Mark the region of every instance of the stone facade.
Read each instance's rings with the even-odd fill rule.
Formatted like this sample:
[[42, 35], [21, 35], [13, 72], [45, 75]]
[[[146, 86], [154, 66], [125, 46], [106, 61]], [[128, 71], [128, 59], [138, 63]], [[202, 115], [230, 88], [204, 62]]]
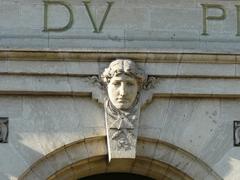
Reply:
[[[37, 48], [64, 49], [81, 48], [100, 49], [104, 48], [113, 49], [134, 49], [138, 48], [151, 50], [192, 51], [239, 52], [239, 36], [236, 36], [238, 29], [240, 35], [240, 24], [237, 19], [239, 10], [236, 5], [239, 5], [238, 1], [220, 0], [168, 0], [167, 2], [164, 0], [114, 0], [103, 26], [101, 33], [93, 33], [94, 28], [83, 0], [79, 1], [75, 0], [66, 1], [62, 0], [55, 0], [59, 2], [65, 2], [71, 10], [73, 18], [72, 26], [64, 32], [44, 31], [44, 1], [24, 0], [15, 0], [13, 1], [1, 0], [0, 14], [1, 34], [0, 44], [2, 48]], [[57, 28], [65, 26], [68, 22], [70, 17], [68, 9], [64, 6], [57, 4], [48, 6], [48, 28]], [[107, 1], [103, 0], [91, 0], [89, 6], [92, 17], [97, 27], [99, 27], [102, 21], [108, 6]], [[223, 20], [207, 20], [207, 31], [209, 35], [203, 35], [203, 4], [214, 4], [216, 8], [209, 9], [208, 16], [220, 17], [223, 14], [219, 8], [224, 8], [225, 16]]]
[[[2, 179], [16, 179], [20, 177], [24, 179], [42, 179], [42, 177], [59, 177], [55, 172], [62, 172], [67, 176], [74, 172], [65, 171], [68, 166], [79, 162], [84, 162], [99, 155], [104, 156], [108, 154], [107, 150], [103, 98], [102, 90], [96, 86], [92, 77], [97, 76], [117, 57], [122, 57], [134, 60], [138, 66], [143, 68], [148, 75], [155, 78], [154, 87], [146, 90], [145, 95], [146, 102], [141, 109], [138, 132], [138, 138], [150, 139], [145, 141], [138, 140], [136, 152], [137, 158], [142, 157], [148, 158], [163, 162], [194, 179], [223, 179], [230, 180], [239, 178], [239, 147], [233, 147], [233, 121], [239, 120], [240, 91], [237, 55], [191, 54], [112, 52], [80, 52], [76, 53], [52, 51], [41, 52], [37, 51], [0, 51], [2, 65], [0, 69], [1, 77], [0, 84], [0, 116], [9, 118], [9, 132], [8, 143], [0, 144], [1, 162], [0, 166]], [[136, 168], [134, 172], [156, 178], [169, 175], [170, 171], [160, 175], [137, 167], [138, 161], [130, 160], [126, 162], [131, 170]], [[105, 162], [105, 166], [114, 171], [129, 172], [129, 169], [120, 169], [126, 165], [116, 165], [101, 160], [101, 164]], [[85, 175], [106, 172], [106, 168], [94, 168], [96, 164], [88, 164], [92, 170], [86, 170]], [[84, 172], [76, 169], [80, 177], [84, 176]], [[67, 147], [71, 148], [71, 153], [64, 154]], [[104, 140], [90, 140], [97, 137]], [[175, 177], [180, 177], [174, 172]], [[78, 144], [82, 140], [84, 144]]]
[[[0, 180], [73, 180], [95, 174], [111, 172], [125, 172], [139, 174], [157, 179], [234, 180], [240, 180], [239, 114], [240, 110], [240, 5], [238, 1], [218, 0], [119, 0], [108, 2], [102, 0], [80, 1], [72, 0], [68, 1], [0, 0], [0, 163]], [[129, 91], [133, 98], [124, 104], [114, 102], [116, 88], [109, 87], [108, 80], [104, 87], [104, 71], [116, 59], [127, 60], [135, 65], [143, 74], [141, 88], [135, 86], [137, 76], [132, 71], [121, 76], [121, 83], [126, 82], [126, 78], [133, 80]], [[133, 134], [127, 145], [119, 136], [123, 131], [128, 135]], [[111, 124], [117, 119], [119, 123]], [[117, 78], [115, 73], [111, 78]]]

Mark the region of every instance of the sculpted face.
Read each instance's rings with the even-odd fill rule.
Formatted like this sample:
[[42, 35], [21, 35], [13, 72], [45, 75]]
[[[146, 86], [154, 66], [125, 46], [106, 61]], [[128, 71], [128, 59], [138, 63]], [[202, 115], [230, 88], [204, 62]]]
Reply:
[[136, 78], [135, 78], [124, 73], [119, 73], [121, 74], [117, 74], [111, 78], [110, 82], [109, 82], [107, 87], [108, 93], [109, 98], [111, 102], [116, 108], [124, 110], [124, 109], [128, 109], [134, 102], [136, 98], [138, 91], [138, 86]]

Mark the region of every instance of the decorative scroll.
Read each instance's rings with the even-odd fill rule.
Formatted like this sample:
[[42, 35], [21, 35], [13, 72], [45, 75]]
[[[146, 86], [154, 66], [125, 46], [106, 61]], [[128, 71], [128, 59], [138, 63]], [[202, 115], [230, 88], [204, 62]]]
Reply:
[[0, 117], [0, 143], [7, 143], [8, 141], [8, 118], [2, 117]]
[[233, 128], [234, 132], [234, 146], [240, 146], [240, 121], [234, 121], [234, 130]]

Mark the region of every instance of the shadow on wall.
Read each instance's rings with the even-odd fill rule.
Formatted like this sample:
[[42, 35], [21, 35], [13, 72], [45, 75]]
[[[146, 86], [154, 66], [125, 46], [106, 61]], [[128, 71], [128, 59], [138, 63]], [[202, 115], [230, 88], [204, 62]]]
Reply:
[[[36, 161], [45, 155], [39, 152], [38, 152], [31, 147], [26, 146], [25, 144], [26, 140], [30, 145], [34, 145], [32, 143], [34, 142], [35, 142], [35, 147], [37, 143], [38, 144], [39, 139], [34, 138], [34, 137], [33, 133], [24, 133], [24, 136], [22, 132], [12, 132], [9, 139], [8, 145], [11, 150], [8, 152], [11, 157], [9, 160], [8, 158], [6, 163], [9, 163], [8, 167], [9, 172], [4, 172], [8, 174], [9, 174], [10, 177], [0, 177], [0, 180], [10, 180], [8, 179], [14, 180], [18, 180], [13, 177], [18, 177]], [[27, 139], [23, 140], [22, 136]], [[31, 143], [28, 141], [33, 142]]]
[[[240, 147], [233, 147], [232, 149], [228, 151], [224, 157], [219, 161], [215, 167], [218, 171], [220, 175], [224, 178], [224, 180], [236, 180], [240, 179], [240, 175], [239, 171], [240, 165]], [[230, 173], [231, 171], [231, 175]]]

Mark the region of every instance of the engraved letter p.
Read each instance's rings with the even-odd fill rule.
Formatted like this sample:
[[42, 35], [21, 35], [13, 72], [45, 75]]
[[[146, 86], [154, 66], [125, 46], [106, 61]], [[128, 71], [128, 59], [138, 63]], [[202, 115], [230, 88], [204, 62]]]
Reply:
[[[201, 4], [203, 8], [203, 31], [202, 35], [208, 35], [207, 30], [207, 20], [224, 20], [226, 17], [226, 12], [223, 6], [222, 5], [214, 4]], [[208, 9], [218, 9], [222, 11], [222, 15], [220, 16], [208, 16]]]

